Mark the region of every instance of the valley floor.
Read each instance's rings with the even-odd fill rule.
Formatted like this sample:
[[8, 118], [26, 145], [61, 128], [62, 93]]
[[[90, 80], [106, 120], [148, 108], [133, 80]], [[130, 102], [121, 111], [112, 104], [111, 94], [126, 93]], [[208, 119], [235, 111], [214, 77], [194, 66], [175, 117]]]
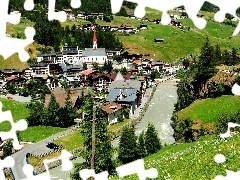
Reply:
[[[149, 122], [153, 123], [157, 130], [162, 144], [170, 144], [174, 143], [174, 139], [172, 135], [173, 134], [173, 130], [170, 125], [170, 120], [172, 113], [174, 109], [174, 104], [176, 103], [177, 99], [177, 87], [172, 83], [160, 84], [158, 85], [153, 97], [147, 110], [143, 118], [136, 126], [136, 131], [138, 135], [141, 131], [146, 130], [148, 123]], [[56, 179], [60, 178], [65, 180], [69, 179], [69, 172], [65, 172], [61, 171], [61, 166], [57, 167], [49, 170], [51, 175], [52, 175], [52, 179]], [[119, 138], [118, 138], [113, 141], [113, 145], [116, 146], [118, 145]], [[74, 163], [79, 162], [83, 159], [79, 158], [73, 161]], [[169, 82], [173, 82], [170, 79]]]

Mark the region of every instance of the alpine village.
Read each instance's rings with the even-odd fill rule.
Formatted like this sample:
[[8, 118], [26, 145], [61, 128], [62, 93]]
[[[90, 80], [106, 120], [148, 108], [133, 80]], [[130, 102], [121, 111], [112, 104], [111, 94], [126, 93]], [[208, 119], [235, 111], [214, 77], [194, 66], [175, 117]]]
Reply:
[[[135, 17], [134, 12], [138, 5], [124, 0], [118, 14], [112, 14], [110, 0], [81, 0], [81, 8], [71, 8], [71, 0], [56, 1], [55, 12], [66, 12], [67, 21], [48, 20], [48, 0], [34, 0], [34, 11], [24, 11], [24, 0], [10, 0], [8, 14], [20, 15], [20, 23], [15, 25], [7, 23], [6, 36], [26, 40], [24, 29], [29, 26], [35, 28], [34, 42], [24, 48], [31, 58], [26, 62], [21, 62], [17, 53], [6, 59], [0, 56], [0, 97], [2, 111], [11, 111], [12, 119], [1, 120], [0, 132], [10, 132], [16, 122], [24, 119], [27, 123], [27, 130], [16, 131], [17, 137], [22, 148], [18, 150], [14, 149], [14, 140], [0, 137], [0, 155], [2, 161], [9, 156], [13, 157], [15, 164], [10, 167], [2, 167], [6, 180], [30, 179], [51, 177], [56, 180], [64, 180], [97, 179], [97, 176], [84, 177], [80, 170], [94, 169], [96, 175], [106, 171], [109, 180], [132, 180], [145, 179], [167, 180], [203, 180], [213, 179], [217, 176], [226, 176], [230, 173], [235, 174], [240, 171], [240, 150], [239, 127], [231, 128], [230, 136], [224, 138], [220, 136], [228, 131], [229, 122], [240, 124], [240, 52], [240, 35], [232, 36], [237, 27], [239, 19], [227, 13], [223, 22], [216, 22], [214, 17], [219, 10], [218, 6], [205, 2], [197, 16], [206, 20], [208, 25], [203, 29], [198, 29], [183, 6], [177, 7], [168, 11], [171, 21], [167, 26], [161, 23], [162, 12], [147, 7], [144, 18]], [[72, 168], [63, 172], [63, 164], [72, 163]], [[152, 167], [158, 171], [156, 176], [149, 172]], [[24, 171], [25, 165], [31, 165], [32, 170]], [[125, 167], [130, 172], [121, 172], [119, 167]], [[140, 164], [140, 159], [144, 160], [144, 164]]]

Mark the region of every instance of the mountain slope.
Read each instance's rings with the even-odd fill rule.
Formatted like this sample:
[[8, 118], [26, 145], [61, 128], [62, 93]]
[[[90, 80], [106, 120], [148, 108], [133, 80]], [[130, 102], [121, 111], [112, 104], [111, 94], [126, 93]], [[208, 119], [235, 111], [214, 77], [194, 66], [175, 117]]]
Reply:
[[[197, 142], [166, 146], [161, 150], [157, 153], [146, 158], [145, 159], [145, 169], [156, 168], [158, 171], [158, 176], [156, 180], [168, 179], [177, 180], [190, 180], [200, 179], [204, 180], [213, 179], [218, 175], [226, 176], [226, 169], [233, 171], [240, 171], [240, 161], [236, 161], [240, 154], [239, 148], [240, 146], [240, 141], [239, 132], [231, 137], [225, 140], [220, 139], [219, 136], [210, 136], [204, 137], [197, 141]], [[217, 164], [214, 160], [216, 154], [221, 154], [226, 157], [226, 161], [221, 164]], [[131, 175], [122, 179], [124, 180], [138, 180], [137, 175]], [[111, 177], [112, 180], [118, 179], [118, 177]]]

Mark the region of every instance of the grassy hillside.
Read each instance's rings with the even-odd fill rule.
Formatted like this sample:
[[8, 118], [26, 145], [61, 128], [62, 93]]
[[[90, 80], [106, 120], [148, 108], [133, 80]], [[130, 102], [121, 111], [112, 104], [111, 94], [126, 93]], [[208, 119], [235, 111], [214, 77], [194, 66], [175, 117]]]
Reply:
[[[169, 62], [174, 62], [181, 57], [191, 54], [196, 54], [200, 52], [200, 48], [203, 44], [205, 42], [206, 36], [209, 36], [210, 40], [213, 44], [219, 43], [222, 48], [226, 48], [230, 49], [233, 47], [240, 48], [240, 36], [231, 37], [233, 33], [235, 28], [231, 26], [225, 25], [219, 23], [214, 21], [214, 14], [212, 13], [201, 12], [198, 14], [203, 14], [208, 21], [206, 28], [202, 30], [196, 28], [191, 19], [184, 19], [180, 20], [184, 26], [190, 26], [190, 31], [186, 28], [180, 29], [175, 27], [169, 26], [158, 25], [154, 23], [142, 21], [136, 19], [132, 19], [125, 17], [114, 16], [114, 20], [109, 23], [99, 20], [95, 21], [100, 25], [115, 25], [119, 26], [122, 24], [129, 24], [138, 28], [141, 23], [147, 24], [149, 29], [147, 30], [143, 30], [136, 34], [132, 35], [124, 35], [116, 32], [116, 34], [122, 42], [125, 48], [131, 53], [151, 54], [150, 56], [145, 58], [153, 58], [158, 60], [160, 59]], [[21, 22], [17, 25], [7, 24], [7, 33], [16, 38], [18, 34], [21, 38], [25, 38], [24, 33], [24, 29], [28, 26], [33, 26], [33, 23], [25, 19], [21, 19]], [[9, 68], [17, 68], [22, 69], [27, 67], [27, 63], [21, 63], [16, 53], [7, 59], [9, 60], [5, 62], [1, 56], [0, 61], [1, 64], [0, 69]], [[161, 18], [161, 12], [147, 8], [145, 18], [153, 18], [157, 19]], [[68, 26], [90, 23], [84, 20], [79, 20], [76, 22], [67, 21], [61, 24], [63, 26], [70, 25]], [[166, 41], [162, 43], [155, 43], [152, 41], [156, 38], [162, 38]], [[31, 55], [33, 58], [36, 51], [36, 43], [35, 45], [31, 45], [33, 49], [33, 54]], [[179, 14], [178, 12], [170, 11], [169, 14]], [[28, 47], [25, 49], [28, 50]]]
[[[189, 180], [202, 179], [200, 180], [214, 179], [218, 175], [226, 176], [226, 169], [233, 171], [240, 171], [240, 161], [236, 161], [240, 154], [239, 148], [240, 146], [240, 142], [239, 133], [225, 140], [220, 139], [219, 136], [210, 136], [201, 138], [200, 140], [196, 142], [177, 145], [171, 145], [165, 147], [157, 153], [146, 158], [145, 159], [145, 169], [156, 168], [158, 171], [158, 176], [156, 180], [168, 179], [177, 180]], [[225, 155], [226, 161], [218, 165], [214, 160], [215, 155], [220, 154]], [[138, 180], [137, 176], [131, 175], [122, 179], [124, 180]], [[112, 180], [118, 179], [120, 177], [113, 177]]]
[[[173, 62], [177, 59], [184, 56], [191, 54], [196, 54], [200, 52], [200, 49], [206, 39], [206, 36], [208, 36], [213, 44], [219, 43], [222, 48], [230, 49], [233, 47], [240, 48], [240, 36], [231, 37], [233, 33], [235, 28], [231, 26], [225, 25], [214, 21], [214, 14], [212, 13], [201, 12], [198, 14], [203, 14], [208, 21], [206, 28], [202, 30], [196, 28], [191, 19], [186, 19], [178, 20], [185, 26], [191, 27], [189, 32], [187, 28], [181, 29], [167, 25], [168, 26], [158, 25], [152, 22], [140, 21], [140, 20], [123, 17], [115, 16], [112, 22], [106, 22], [99, 20], [96, 21], [97, 24], [102, 25], [115, 25], [119, 26], [122, 24], [128, 24], [138, 28], [141, 23], [148, 25], [148, 30], [143, 30], [136, 34], [132, 35], [125, 35], [120, 33], [116, 33], [116, 34], [122, 42], [125, 48], [131, 53], [151, 54], [150, 56], [145, 58], [151, 58], [164, 60], [169, 62]], [[161, 18], [161, 12], [147, 8], [146, 9], [146, 18]], [[79, 19], [79, 22], [72, 22], [68, 21], [62, 24], [63, 26], [68, 25], [70, 26], [74, 24], [86, 24], [87, 22]], [[166, 41], [163, 43], [155, 43], [152, 41], [156, 38], [162, 38]], [[179, 14], [176, 12], [172, 11], [168, 14]]]
[[214, 123], [217, 119], [222, 113], [233, 114], [240, 109], [240, 97], [236, 96], [226, 95], [227, 96], [222, 96], [215, 99], [210, 99], [198, 100], [193, 103], [188, 107], [178, 112], [178, 117], [181, 119], [190, 117], [193, 121], [201, 121], [204, 123]]
[[[8, 23], [7, 26], [6, 34], [7, 34], [14, 38], [20, 38], [24, 39], [26, 38], [24, 32], [25, 28], [29, 26], [33, 26], [35, 24], [30, 21], [22, 18], [19, 24], [15, 25]], [[13, 68], [22, 70], [28, 67], [28, 64], [26, 63], [21, 62], [19, 58], [18, 53], [16, 53], [14, 54], [5, 60], [4, 59], [0, 54], [0, 70], [3, 69]], [[33, 43], [24, 48], [28, 52], [29, 49], [31, 49], [32, 53], [29, 53], [29, 54], [31, 58], [36, 57], [36, 48], [40, 46], [39, 45], [35, 43]]]
[[[24, 131], [20, 131], [20, 138], [22, 141], [37, 142], [50, 136], [57, 133], [62, 131], [66, 129], [67, 128], [49, 127], [42, 126], [38, 126], [36, 127], [28, 127], [28, 129]], [[3, 105], [3, 109], [1, 110], [5, 111], [10, 110], [12, 114], [13, 118], [13, 119], [15, 122], [21, 119], [26, 119], [29, 114], [29, 112], [25, 105], [28, 103], [21, 103], [13, 100], [9, 100], [0, 98], [0, 103], [1, 101]], [[7, 121], [3, 121], [5, 122], [0, 123], [0, 131], [3, 131], [8, 132], [11, 128], [11, 124]]]

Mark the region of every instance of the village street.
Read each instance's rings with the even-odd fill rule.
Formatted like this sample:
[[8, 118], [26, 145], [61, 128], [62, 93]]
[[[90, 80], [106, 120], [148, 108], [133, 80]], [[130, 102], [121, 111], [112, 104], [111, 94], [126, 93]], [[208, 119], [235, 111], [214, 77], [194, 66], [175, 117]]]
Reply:
[[[174, 143], [174, 138], [172, 137], [173, 131], [173, 130], [170, 125], [170, 120], [172, 113], [174, 109], [174, 104], [176, 103], [177, 99], [177, 87], [173, 85], [176, 84], [171, 80], [169, 80], [161, 84], [158, 85], [153, 97], [145, 114], [143, 118], [136, 126], [136, 131], [138, 135], [142, 130], [146, 130], [148, 123], [149, 122], [153, 123], [157, 130], [162, 144], [170, 144]], [[65, 172], [61, 171], [61, 166], [57, 167], [49, 170], [53, 179], [57, 180], [58, 179], [63, 179], [65, 180], [70, 179], [69, 176], [69, 172]], [[117, 138], [113, 141], [113, 145], [116, 147], [118, 144], [119, 138]], [[83, 159], [79, 158], [78, 159], [71, 161], [74, 163], [82, 161], [82, 160]]]

